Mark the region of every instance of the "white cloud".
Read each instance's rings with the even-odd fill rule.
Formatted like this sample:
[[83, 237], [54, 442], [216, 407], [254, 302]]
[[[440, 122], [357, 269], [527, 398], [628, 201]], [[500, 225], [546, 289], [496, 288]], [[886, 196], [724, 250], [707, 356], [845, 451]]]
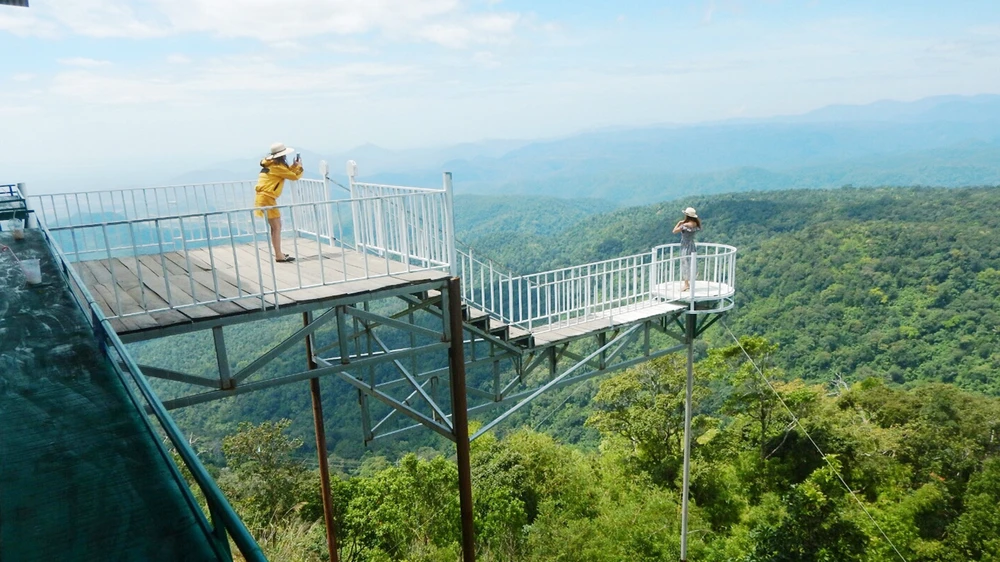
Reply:
[[974, 26], [969, 29], [969, 33], [976, 36], [991, 38], [1000, 38], [1000, 24], [987, 24], [985, 25], [980, 25]]
[[39, 17], [37, 13], [31, 10], [11, 9], [2, 9], [0, 13], [0, 32], [8, 32], [20, 37], [34, 37], [51, 38], [57, 36], [57, 26], [52, 22]]
[[133, 78], [102, 75], [92, 71], [80, 70], [57, 74], [52, 80], [50, 92], [56, 95], [89, 103], [114, 105], [144, 103], [160, 103], [170, 101], [179, 101], [186, 98], [186, 94], [180, 86], [165, 79], [148, 77]]
[[16, 73], [11, 76], [11, 80], [17, 82], [27, 82], [32, 80], [38, 76], [32, 73]]
[[[448, 47], [461, 48], [475, 43], [507, 41], [513, 33], [521, 15], [513, 12], [475, 12], [461, 0], [283, 0], [279, 5], [271, 0], [149, 0], [138, 4], [124, 0], [74, 0], [51, 8], [39, 7], [50, 29], [56, 29], [56, 24], [76, 34], [91, 37], [155, 38], [188, 33], [204, 33], [227, 38], [254, 38], [270, 44], [294, 42], [325, 35], [356, 36], [380, 35], [399, 41], [427, 41]], [[0, 18], [0, 29], [16, 26]]]
[[174, 65], [179, 65], [190, 64], [192, 61], [192, 59], [184, 55], [180, 54], [171, 54], [166, 57], [166, 63]]
[[479, 66], [487, 68], [495, 68], [500, 66], [501, 64], [497, 57], [491, 52], [482, 51], [474, 53], [473, 60]]
[[251, 57], [230, 57], [210, 60], [195, 67], [173, 71], [168, 68], [146, 73], [103, 73], [93, 70], [77, 70], [60, 73], [53, 78], [49, 92], [61, 98], [94, 105], [191, 104], [210, 106], [221, 104], [225, 105], [250, 100], [264, 103], [273, 100], [357, 95], [400, 84], [420, 76], [421, 72], [416, 67], [378, 63], [353, 63], [329, 66], [289, 67], [267, 58]]
[[38, 11], [78, 35], [100, 38], [141, 38], [162, 37], [170, 34], [171, 30], [160, 13], [144, 4], [136, 7], [146, 8], [139, 12], [126, 0], [73, 0], [52, 6], [44, 5]]
[[336, 42], [330, 42], [325, 45], [326, 49], [333, 52], [345, 54], [374, 54], [375, 50], [371, 47], [355, 43], [338, 41]]
[[517, 14], [488, 14], [468, 17], [449, 22], [426, 24], [416, 35], [427, 41], [446, 47], [459, 49], [478, 44], [506, 44], [512, 39], [514, 29], [520, 18]]
[[9, 116], [19, 116], [33, 114], [40, 112], [41, 108], [33, 105], [12, 105], [0, 104], [0, 115]]
[[112, 62], [105, 60], [101, 60], [83, 57], [71, 57], [57, 60], [61, 65], [72, 66], [84, 68], [91, 68], [110, 65]]

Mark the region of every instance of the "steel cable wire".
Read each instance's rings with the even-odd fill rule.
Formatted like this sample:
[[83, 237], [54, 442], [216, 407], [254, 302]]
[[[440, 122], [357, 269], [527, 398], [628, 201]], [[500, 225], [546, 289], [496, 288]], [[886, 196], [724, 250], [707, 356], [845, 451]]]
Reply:
[[721, 321], [723, 326], [753, 366], [756, 372], [772, 392], [789, 415], [792, 421], [802, 432], [828, 465], [842, 485], [872, 522], [896, 554], [903, 562], [907, 561], [873, 516], [851, 488], [832, 462], [815, 441], [770, 382], [764, 375], [762, 371], [724, 321]]

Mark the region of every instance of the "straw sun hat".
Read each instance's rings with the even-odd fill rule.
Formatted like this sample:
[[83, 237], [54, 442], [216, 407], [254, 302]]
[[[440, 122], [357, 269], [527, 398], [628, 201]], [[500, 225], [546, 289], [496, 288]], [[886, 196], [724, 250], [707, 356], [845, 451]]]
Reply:
[[695, 208], [689, 207], [683, 210], [683, 212], [686, 216], [694, 218], [698, 218]]
[[271, 145], [270, 149], [270, 153], [268, 158], [272, 159], [281, 157], [294, 152], [294, 148], [286, 147], [283, 143], [277, 142]]

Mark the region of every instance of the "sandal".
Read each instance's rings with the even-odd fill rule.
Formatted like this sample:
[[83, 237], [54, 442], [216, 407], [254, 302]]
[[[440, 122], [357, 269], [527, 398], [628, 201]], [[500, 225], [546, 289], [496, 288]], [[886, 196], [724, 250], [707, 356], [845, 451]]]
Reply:
[[295, 257], [285, 254], [283, 258], [284, 259], [277, 259], [274, 261], [281, 263], [286, 263], [295, 261]]

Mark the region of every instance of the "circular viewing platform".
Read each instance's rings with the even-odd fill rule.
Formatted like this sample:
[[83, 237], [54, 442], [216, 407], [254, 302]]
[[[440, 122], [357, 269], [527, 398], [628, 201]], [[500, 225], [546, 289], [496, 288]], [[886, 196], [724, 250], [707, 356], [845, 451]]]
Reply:
[[651, 293], [655, 298], [679, 304], [689, 303], [692, 311], [696, 313], [711, 313], [724, 311], [733, 307], [735, 292], [735, 259], [737, 251], [735, 247], [721, 244], [705, 243], [697, 243], [693, 254], [683, 255], [680, 244], [670, 244], [658, 246], [653, 250]]

